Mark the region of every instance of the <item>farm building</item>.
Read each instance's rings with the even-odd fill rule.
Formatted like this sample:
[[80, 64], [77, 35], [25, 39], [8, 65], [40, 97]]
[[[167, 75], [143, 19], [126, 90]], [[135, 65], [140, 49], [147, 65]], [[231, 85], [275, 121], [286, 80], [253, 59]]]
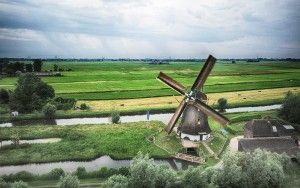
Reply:
[[300, 145], [299, 140], [296, 140], [289, 136], [286, 136], [282, 137], [274, 137], [254, 138], [248, 138], [240, 139], [238, 145], [238, 150], [240, 151], [249, 152], [253, 152], [256, 148], [265, 149], [269, 151], [279, 153], [279, 154], [286, 153], [289, 157], [294, 158], [296, 157], [298, 152], [300, 152]]
[[295, 130], [294, 127], [280, 120], [274, 119], [254, 119], [250, 121], [249, 121], [245, 124], [244, 135], [245, 138], [267, 137], [276, 137], [287, 136], [291, 136], [293, 135]]

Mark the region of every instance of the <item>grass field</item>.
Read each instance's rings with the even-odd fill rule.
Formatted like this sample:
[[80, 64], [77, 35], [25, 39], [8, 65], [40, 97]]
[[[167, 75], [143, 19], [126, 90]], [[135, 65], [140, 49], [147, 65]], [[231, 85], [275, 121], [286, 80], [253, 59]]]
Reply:
[[[168, 65], [151, 65], [139, 62], [79, 62], [73, 61], [71, 62], [44, 62], [44, 70], [48, 70], [53, 68], [53, 64], [58, 64], [58, 66], [67, 69], [71, 67], [72, 71], [64, 72], [62, 77], [44, 77], [43, 80], [52, 85], [55, 89], [58, 96], [71, 97], [81, 100], [106, 100], [143, 98], [178, 95], [166, 86], [155, 79], [161, 70], [188, 87], [192, 85], [203, 64], [202, 62], [194, 63], [180, 62], [172, 63]], [[239, 62], [236, 64], [225, 63], [220, 61], [216, 65], [213, 70], [204, 87], [204, 91], [208, 93], [216, 93], [234, 91], [256, 90], [261, 89], [280, 88], [300, 86], [300, 81], [299, 77], [300, 71], [300, 63], [296, 62], [265, 62], [253, 63]], [[0, 88], [12, 89], [16, 81], [16, 78], [4, 78], [0, 80]]]
[[[164, 125], [160, 122], [151, 121], [149, 122], [128, 123], [120, 124], [92, 125], [60, 126], [28, 126], [1, 128], [0, 137], [5, 140], [9, 140], [12, 134], [18, 133], [21, 139], [56, 138], [63, 138], [60, 142], [48, 144], [34, 144], [21, 146], [18, 148], [7, 148], [3, 147], [0, 151], [0, 165], [16, 164], [20, 164], [38, 162], [63, 161], [68, 160], [90, 160], [103, 155], [109, 155], [113, 158], [119, 159], [126, 158], [132, 158], [140, 151], [144, 153], [148, 153], [153, 157], [160, 157], [158, 158], [171, 157], [181, 149], [180, 140], [176, 138], [175, 134], [168, 135], [163, 131]], [[276, 111], [269, 111], [265, 112], [260, 112], [228, 114], [228, 116], [234, 123], [227, 127], [235, 131], [230, 132], [238, 132], [241, 128], [241, 124], [235, 122], [242, 122], [254, 118], [258, 118], [265, 116], [274, 115]], [[220, 136], [220, 126], [210, 120], [211, 129], [217, 134], [216, 138]], [[155, 136], [155, 144], [150, 142], [149, 138]], [[216, 139], [217, 144], [220, 145], [219, 141]], [[212, 148], [218, 150], [221, 148]]]
[[[232, 92], [214, 93], [208, 94], [208, 105], [216, 106], [218, 99], [223, 97], [228, 100], [229, 107], [243, 106], [264, 105], [280, 103], [282, 102], [283, 96], [285, 96], [288, 91], [298, 94], [300, 94], [300, 87], [288, 87], [284, 88], [269, 89], [259, 90], [252, 90], [248, 91]], [[182, 96], [168, 96], [166, 97], [145, 98], [141, 99], [131, 99], [109, 100], [100, 100], [82, 101], [78, 101], [78, 105], [82, 103], [86, 103], [90, 106], [92, 111], [111, 111], [116, 110], [121, 112], [123, 111], [143, 109], [168, 108], [176, 108], [179, 104], [182, 99]]]

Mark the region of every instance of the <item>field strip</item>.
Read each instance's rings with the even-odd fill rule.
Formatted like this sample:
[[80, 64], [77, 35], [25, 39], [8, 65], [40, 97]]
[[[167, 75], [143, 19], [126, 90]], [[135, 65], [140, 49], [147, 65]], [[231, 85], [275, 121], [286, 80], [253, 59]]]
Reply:
[[[100, 110], [105, 111], [118, 110], [118, 111], [134, 109], [139, 108], [147, 109], [148, 108], [173, 108], [179, 105], [179, 103], [183, 98], [180, 96], [168, 96], [166, 97], [159, 97], [149, 98], [135, 99], [113, 100], [105, 100], [83, 101], [78, 101], [77, 105], [83, 102], [87, 104], [91, 107], [91, 110]], [[300, 87], [288, 87], [286, 88], [267, 89], [244, 91], [232, 92], [214, 93], [208, 94], [208, 101], [209, 105], [217, 104], [217, 100], [222, 97], [227, 99], [229, 104], [242, 103], [247, 103], [263, 101], [270, 100], [276, 100], [281, 99], [285, 96], [288, 91], [292, 91], [294, 93], [300, 94]]]

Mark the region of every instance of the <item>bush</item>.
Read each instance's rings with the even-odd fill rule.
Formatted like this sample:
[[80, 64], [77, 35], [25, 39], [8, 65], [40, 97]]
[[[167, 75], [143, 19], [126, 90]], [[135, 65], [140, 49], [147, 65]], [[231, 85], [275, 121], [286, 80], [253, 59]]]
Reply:
[[22, 181], [16, 181], [18, 182], [14, 182], [11, 187], [14, 188], [28, 188], [29, 187], [28, 184]]
[[219, 98], [221, 99], [218, 99], [218, 107], [220, 111], [221, 112], [225, 112], [227, 107], [227, 99], [223, 98]]
[[89, 106], [87, 104], [83, 103], [81, 104], [80, 105], [80, 109], [83, 110], [88, 110], [89, 108]]
[[45, 117], [49, 119], [51, 119], [55, 117], [56, 110], [56, 106], [53, 105], [48, 103], [49, 104], [47, 104], [43, 107], [42, 112], [43, 112]]
[[80, 183], [77, 177], [77, 176], [72, 175], [68, 173], [69, 174], [64, 175], [66, 176], [61, 176], [58, 185], [59, 188], [79, 188], [79, 183]]
[[34, 175], [32, 173], [25, 171], [21, 171], [15, 174], [15, 180], [30, 181], [32, 181], [34, 179]]
[[75, 175], [79, 178], [86, 178], [87, 176], [87, 172], [85, 168], [86, 167], [78, 167], [76, 170]]
[[122, 167], [118, 169], [118, 173], [125, 176], [129, 176], [130, 175], [129, 168], [127, 167]]
[[126, 176], [120, 175], [114, 175], [112, 176], [104, 183], [104, 187], [109, 188], [127, 188], [129, 184], [128, 178]]
[[107, 178], [113, 175], [118, 174], [118, 170], [116, 169], [110, 168], [109, 170], [107, 167], [103, 167], [98, 171], [97, 172], [97, 177], [102, 178]]
[[68, 110], [73, 109], [76, 103], [76, 100], [72, 98], [67, 98], [57, 97], [57, 99], [56, 97], [52, 103], [53, 104], [57, 107], [57, 110]]
[[0, 188], [9, 188], [10, 186], [10, 184], [4, 181], [4, 179], [0, 177]]
[[290, 92], [288, 92], [284, 100], [283, 104], [281, 108], [278, 112], [278, 116], [285, 120], [290, 122], [299, 124], [300, 122], [300, 115], [299, 117], [300, 111], [300, 95], [295, 95]]
[[115, 124], [121, 123], [120, 122], [120, 114], [117, 112], [112, 112], [111, 115], [111, 122]]
[[48, 175], [49, 175], [49, 178], [54, 180], [58, 180], [60, 177], [65, 175], [65, 173], [63, 169], [59, 168], [54, 168], [56, 169], [51, 170]]
[[0, 89], [0, 103], [7, 104], [9, 101], [9, 92], [8, 91], [4, 89]]

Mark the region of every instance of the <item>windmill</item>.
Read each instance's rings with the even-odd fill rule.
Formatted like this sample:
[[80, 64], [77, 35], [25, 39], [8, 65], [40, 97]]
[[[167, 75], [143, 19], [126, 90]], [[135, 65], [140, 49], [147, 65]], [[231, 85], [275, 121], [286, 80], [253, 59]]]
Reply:
[[206, 104], [207, 96], [201, 91], [204, 84], [216, 61], [216, 60], [211, 54], [209, 56], [200, 72], [197, 77], [189, 92], [183, 85], [173, 79], [162, 72], [160, 72], [157, 78], [161, 81], [166, 84], [177, 92], [184, 96], [183, 100], [180, 103], [165, 129], [168, 134], [170, 134], [174, 128], [179, 118], [183, 114], [181, 122], [177, 130], [177, 134], [178, 133], [182, 139], [193, 141], [200, 141], [208, 139], [210, 136], [211, 130], [208, 123], [208, 116], [210, 116], [224, 127], [230, 121], [225, 117]]

